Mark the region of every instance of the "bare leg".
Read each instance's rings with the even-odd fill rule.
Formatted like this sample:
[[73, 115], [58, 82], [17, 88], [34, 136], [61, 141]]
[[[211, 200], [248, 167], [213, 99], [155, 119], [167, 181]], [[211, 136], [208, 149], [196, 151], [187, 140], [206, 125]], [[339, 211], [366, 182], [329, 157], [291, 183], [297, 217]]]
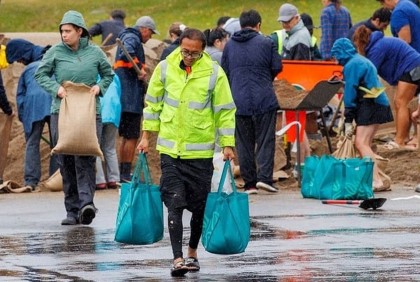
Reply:
[[121, 143], [120, 150], [120, 162], [123, 163], [131, 163], [134, 157], [135, 149], [136, 149], [137, 139], [127, 139], [123, 138]]
[[415, 94], [417, 89], [416, 85], [401, 81], [399, 81], [396, 90], [395, 98], [394, 99], [396, 114], [395, 123], [396, 121], [396, 131], [395, 142], [399, 145], [403, 147], [405, 143], [409, 138], [410, 119], [408, 105], [413, 98]]
[[[371, 147], [372, 141], [375, 134], [379, 126], [377, 123], [373, 125], [363, 126], [357, 126], [356, 130], [355, 145], [359, 153], [363, 157], [370, 157], [374, 162], [376, 154], [373, 151]], [[380, 177], [377, 165], [375, 161], [373, 172], [373, 187], [376, 188], [383, 186], [383, 183]]]

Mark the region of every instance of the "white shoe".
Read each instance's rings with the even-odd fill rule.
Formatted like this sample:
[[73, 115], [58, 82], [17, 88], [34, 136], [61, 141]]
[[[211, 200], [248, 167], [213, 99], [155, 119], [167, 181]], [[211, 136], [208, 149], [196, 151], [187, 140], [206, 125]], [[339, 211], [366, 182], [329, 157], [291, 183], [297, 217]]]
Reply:
[[253, 188], [246, 188], [244, 189], [244, 193], [246, 193], [250, 195], [253, 194], [258, 194], [258, 190], [256, 188], [252, 187]]
[[263, 189], [269, 192], [278, 192], [278, 189], [275, 187], [271, 185], [267, 184], [263, 182], [257, 182], [256, 187], [260, 189]]

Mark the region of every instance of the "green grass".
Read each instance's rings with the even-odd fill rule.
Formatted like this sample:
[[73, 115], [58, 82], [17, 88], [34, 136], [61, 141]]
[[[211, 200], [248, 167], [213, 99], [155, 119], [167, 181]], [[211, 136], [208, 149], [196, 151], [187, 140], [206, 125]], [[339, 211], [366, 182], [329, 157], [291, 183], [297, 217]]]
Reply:
[[[63, 14], [68, 10], [73, 9], [82, 13], [88, 26], [107, 18], [112, 9], [124, 9], [127, 14], [126, 23], [129, 27], [134, 24], [137, 18], [144, 15], [149, 15], [153, 17], [161, 34], [158, 39], [166, 38], [169, 25], [175, 21], [180, 21], [191, 27], [198, 28], [202, 30], [214, 27], [218, 18], [223, 15], [238, 17], [243, 10], [256, 9], [262, 15], [262, 33], [268, 34], [281, 27], [277, 21], [279, 5], [285, 2], [274, 0], [263, 0], [257, 1], [243, 0], [140, 0], [39, 0], [0, 0], [0, 32], [58, 32], [58, 26]], [[344, 4], [350, 11], [354, 23], [370, 17], [374, 10], [380, 7], [378, 2], [373, 0], [343, 0]], [[312, 16], [315, 25], [319, 25], [319, 17], [322, 5], [320, 0], [292, 0], [287, 2], [296, 5], [301, 13], [306, 12]], [[319, 35], [319, 31], [315, 30], [315, 35]]]

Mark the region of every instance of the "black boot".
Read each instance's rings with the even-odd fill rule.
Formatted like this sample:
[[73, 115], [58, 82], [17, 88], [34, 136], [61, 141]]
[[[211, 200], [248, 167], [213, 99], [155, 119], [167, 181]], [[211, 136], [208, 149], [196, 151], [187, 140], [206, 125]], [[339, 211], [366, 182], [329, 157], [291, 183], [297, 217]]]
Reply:
[[120, 163], [120, 182], [122, 183], [126, 183], [131, 181], [131, 163]]

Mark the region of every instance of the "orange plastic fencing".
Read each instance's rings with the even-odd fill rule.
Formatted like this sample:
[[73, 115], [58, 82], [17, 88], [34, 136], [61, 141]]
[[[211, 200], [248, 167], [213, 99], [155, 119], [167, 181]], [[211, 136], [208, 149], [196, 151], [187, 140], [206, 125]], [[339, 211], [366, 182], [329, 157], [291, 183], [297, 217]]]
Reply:
[[[333, 61], [308, 61], [282, 60], [283, 70], [277, 77], [277, 79], [284, 79], [298, 88], [309, 91], [320, 81], [324, 80], [328, 80], [335, 76], [336, 76], [342, 79], [342, 66]], [[296, 127], [291, 127], [287, 133], [287, 142], [294, 142], [296, 138]], [[306, 116], [305, 112], [298, 112], [298, 119], [301, 125], [301, 128], [304, 129], [306, 124]], [[286, 124], [296, 120], [296, 113], [292, 111], [286, 111]], [[303, 141], [303, 131], [301, 130], [299, 138]]]

